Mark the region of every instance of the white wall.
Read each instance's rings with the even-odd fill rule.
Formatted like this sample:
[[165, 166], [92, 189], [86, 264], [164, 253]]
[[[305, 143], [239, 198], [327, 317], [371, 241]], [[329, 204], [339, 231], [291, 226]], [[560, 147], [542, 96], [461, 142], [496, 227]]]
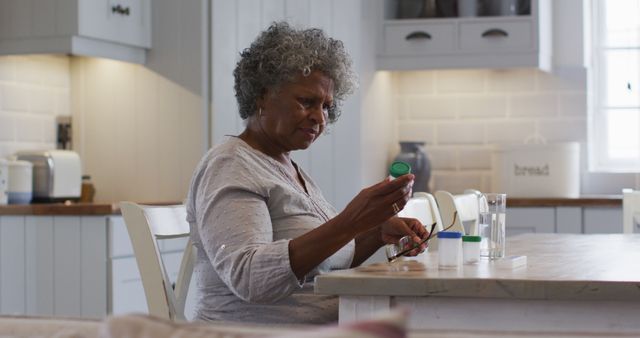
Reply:
[[0, 56], [0, 157], [5, 157], [21, 150], [55, 149], [56, 143], [56, 130], [55, 117], [59, 115], [70, 115], [69, 103], [70, 99], [69, 58], [65, 56], [41, 55], [33, 56]]

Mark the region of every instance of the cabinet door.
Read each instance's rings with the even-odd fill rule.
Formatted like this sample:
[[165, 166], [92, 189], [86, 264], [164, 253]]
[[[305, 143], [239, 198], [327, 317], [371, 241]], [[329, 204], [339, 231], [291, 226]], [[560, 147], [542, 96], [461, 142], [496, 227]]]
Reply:
[[124, 258], [119, 258], [111, 260], [112, 278], [111, 303], [111, 309], [113, 314], [122, 314], [134, 312], [143, 313], [148, 313], [148, 309], [144, 290], [135, 257], [128, 257]]
[[109, 221], [110, 241], [109, 256], [113, 258], [130, 257], [134, 255], [133, 249], [126, 225], [122, 216], [110, 216]]
[[506, 223], [506, 230], [507, 236], [511, 236], [523, 233], [555, 233], [555, 208], [549, 207], [524, 207], [522, 208], [507, 208]]
[[119, 43], [127, 45], [138, 46], [147, 48], [151, 47], [150, 23], [151, 17], [150, 4], [150, 0], [78, 0], [79, 24], [79, 34], [83, 36], [95, 38]]
[[584, 208], [584, 230], [586, 234], [605, 233], [623, 233], [623, 225], [622, 208], [599, 208], [591, 207], [589, 208]]

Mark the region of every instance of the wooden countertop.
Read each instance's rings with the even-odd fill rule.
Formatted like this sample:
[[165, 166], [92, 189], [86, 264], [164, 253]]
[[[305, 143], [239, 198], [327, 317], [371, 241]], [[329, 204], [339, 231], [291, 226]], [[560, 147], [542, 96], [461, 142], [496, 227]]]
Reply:
[[61, 203], [47, 203], [45, 204], [10, 205], [4, 205], [0, 206], [0, 215], [109, 215], [114, 213], [114, 204], [98, 203], [73, 203], [69, 204]]
[[[53, 216], [58, 215], [67, 215], [71, 216], [75, 215], [79, 216], [84, 215], [116, 215], [120, 214], [120, 209], [118, 203], [45, 203], [41, 204], [13, 205], [0, 205], [0, 215], [49, 215]], [[140, 204], [151, 205], [168, 205], [179, 204], [182, 202], [144, 202]]]
[[[0, 215], [101, 215], [120, 214], [118, 203], [52, 203], [50, 204], [8, 205], [0, 205]], [[507, 197], [507, 207], [561, 207], [565, 206], [580, 207], [622, 207], [622, 195], [598, 195], [596, 196], [582, 196], [579, 198], [527, 198]], [[164, 205], [179, 204], [180, 202], [170, 201], [172, 202], [151, 202], [142, 204], [157, 205]]]
[[427, 296], [557, 300], [597, 300], [640, 301], [640, 269], [636, 268], [640, 259], [640, 234], [602, 234], [592, 235], [570, 234], [524, 234], [507, 238], [507, 255], [527, 255], [527, 266], [514, 269], [500, 269], [492, 261], [484, 260], [476, 265], [463, 265], [459, 270], [443, 270], [438, 268], [437, 252], [423, 254], [415, 258], [389, 263], [376, 263], [368, 266], [322, 274], [316, 277], [315, 291], [322, 294], [383, 296]]
[[507, 196], [507, 206], [510, 207], [622, 207], [622, 195], [585, 195], [578, 198], [534, 198], [512, 197]]

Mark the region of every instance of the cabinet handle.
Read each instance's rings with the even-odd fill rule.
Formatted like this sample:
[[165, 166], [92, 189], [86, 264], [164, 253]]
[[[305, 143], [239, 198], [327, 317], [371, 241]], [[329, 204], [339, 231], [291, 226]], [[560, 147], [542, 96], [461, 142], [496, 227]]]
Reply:
[[124, 7], [119, 4], [115, 6], [112, 6], [111, 11], [112, 9], [112, 13], [115, 13], [127, 16], [131, 15], [130, 14], [130, 7]]
[[501, 29], [494, 28], [488, 30], [481, 34], [483, 38], [492, 37], [508, 37], [508, 33], [505, 31]]
[[427, 40], [433, 39], [429, 33], [422, 31], [416, 31], [407, 35], [405, 38], [407, 40], [428, 39]]

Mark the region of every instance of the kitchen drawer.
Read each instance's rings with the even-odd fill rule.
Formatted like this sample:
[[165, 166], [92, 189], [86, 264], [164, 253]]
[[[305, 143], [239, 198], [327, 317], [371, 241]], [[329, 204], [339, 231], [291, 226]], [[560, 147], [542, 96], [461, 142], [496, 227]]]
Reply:
[[151, 20], [150, 0], [79, 0], [79, 29], [81, 35], [128, 45], [151, 48], [150, 20]]
[[469, 22], [460, 24], [460, 50], [466, 52], [486, 52], [515, 51], [520, 52], [533, 50], [535, 45], [534, 33], [531, 20], [527, 19], [523, 19], [520, 21], [496, 22]]
[[403, 24], [394, 23], [385, 25], [384, 32], [384, 53], [388, 55], [413, 55], [436, 54], [442, 54], [451, 53], [455, 47], [455, 25], [451, 23]]

